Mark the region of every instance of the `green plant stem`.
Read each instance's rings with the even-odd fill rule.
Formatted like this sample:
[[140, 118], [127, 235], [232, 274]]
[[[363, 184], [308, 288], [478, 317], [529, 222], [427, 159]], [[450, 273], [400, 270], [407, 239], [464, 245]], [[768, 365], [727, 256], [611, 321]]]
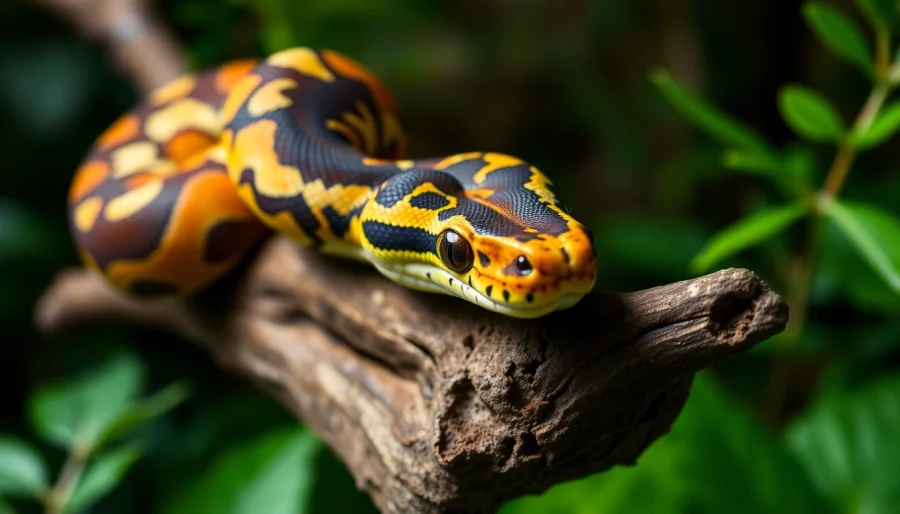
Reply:
[[805, 325], [811, 294], [813, 273], [815, 266], [814, 260], [817, 253], [821, 217], [815, 212], [808, 222], [805, 246], [798, 263], [795, 278], [790, 289], [794, 293], [789, 304], [796, 314], [791, 317], [791, 321], [785, 331], [785, 338], [792, 347], [799, 339]]
[[[890, 35], [884, 23], [877, 23], [875, 30], [875, 68], [877, 72], [884, 73], [890, 67]], [[886, 78], [885, 75], [879, 75], [877, 81]]]
[[854, 135], [863, 133], [869, 129], [883, 106], [891, 89], [890, 83], [885, 78], [881, 78], [871, 92], [867, 100], [854, 123], [850, 136], [846, 137], [839, 145], [833, 162], [826, 177], [822, 190], [822, 194], [833, 199], [840, 191], [849, 173], [856, 155], [856, 149], [853, 139]]
[[45, 514], [61, 514], [74, 486], [78, 483], [85, 469], [89, 457], [89, 453], [76, 444], [71, 449], [68, 454], [64, 463], [58, 479], [50, 491], [45, 498]]
[[[877, 117], [893, 88], [892, 76], [900, 72], [900, 61], [889, 64], [890, 40], [888, 33], [882, 28], [876, 31], [876, 75], [875, 84], [854, 122], [850, 132], [839, 144], [834, 158], [818, 196], [822, 198], [833, 199], [839, 194], [848, 176], [857, 153], [855, 137], [869, 130]], [[814, 264], [817, 248], [818, 233], [822, 214], [820, 204], [817, 200], [813, 206], [806, 246], [803, 251], [798, 277], [794, 283], [792, 298], [796, 301], [789, 303], [796, 314], [796, 319], [786, 331], [786, 345], [793, 346], [798, 341], [803, 331], [811, 293]]]
[[[876, 76], [874, 86], [854, 122], [850, 132], [838, 145], [835, 156], [813, 206], [807, 229], [806, 241], [793, 280], [789, 280], [788, 299], [792, 315], [783, 335], [782, 350], [790, 350], [798, 344], [804, 331], [811, 297], [816, 257], [818, 253], [818, 236], [822, 220], [821, 199], [833, 199], [839, 194], [849, 174], [857, 153], [855, 138], [869, 130], [882, 108], [894, 86], [896, 76], [900, 76], [900, 62], [889, 63], [890, 41], [889, 34], [882, 28], [876, 31]], [[771, 380], [771, 401], [768, 406], [768, 413], [771, 423], [776, 426], [781, 424], [793, 366], [793, 360], [790, 355], [784, 355], [773, 364]]]

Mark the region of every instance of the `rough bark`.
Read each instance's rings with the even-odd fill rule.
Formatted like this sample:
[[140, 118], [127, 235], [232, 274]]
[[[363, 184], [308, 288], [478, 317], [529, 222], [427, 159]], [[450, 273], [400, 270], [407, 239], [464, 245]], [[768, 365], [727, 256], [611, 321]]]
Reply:
[[496, 315], [451, 297], [414, 292], [393, 284], [365, 266], [320, 256], [276, 237], [242, 270], [205, 294], [184, 301], [144, 304], [123, 298], [92, 274], [79, 270], [63, 272], [37, 305], [36, 325], [49, 335], [83, 324], [112, 320], [164, 327], [205, 346], [222, 366], [246, 377], [271, 394], [317, 432], [350, 469], [358, 484], [383, 512], [489, 512], [508, 499], [616, 466], [632, 464], [651, 442], [666, 433], [687, 398], [694, 373], [716, 361], [744, 350], [785, 328], [787, 304], [749, 270], [729, 269], [684, 282], [626, 294], [591, 295], [571, 310], [528, 322]]

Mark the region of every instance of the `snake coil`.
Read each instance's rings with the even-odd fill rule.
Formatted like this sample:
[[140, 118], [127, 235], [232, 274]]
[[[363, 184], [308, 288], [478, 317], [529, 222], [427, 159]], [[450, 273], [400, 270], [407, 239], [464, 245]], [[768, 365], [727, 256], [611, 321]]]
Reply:
[[335, 51], [292, 47], [260, 61], [234, 61], [209, 71], [185, 75], [156, 90], [102, 133], [73, 178], [68, 199], [70, 226], [81, 260], [117, 287], [141, 298], [195, 293], [231, 270], [254, 245], [273, 230], [329, 254], [368, 262], [389, 278], [413, 289], [454, 295], [487, 309], [515, 317], [532, 318], [575, 305], [594, 285], [597, 265], [590, 232], [561, 208], [546, 176], [526, 162], [506, 154], [474, 152], [429, 159], [405, 160], [406, 141], [393, 97], [369, 70]]

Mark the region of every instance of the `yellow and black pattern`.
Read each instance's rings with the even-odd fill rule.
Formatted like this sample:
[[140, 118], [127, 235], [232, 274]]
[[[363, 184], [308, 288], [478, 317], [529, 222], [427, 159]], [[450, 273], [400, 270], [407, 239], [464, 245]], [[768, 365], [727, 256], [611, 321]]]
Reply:
[[115, 123], [100, 139], [76, 175], [70, 193], [70, 219], [77, 246], [86, 264], [101, 271], [112, 283], [135, 294], [193, 293], [228, 271], [269, 229], [330, 253], [369, 262], [389, 278], [415, 289], [455, 295], [488, 309], [527, 319], [571, 306], [593, 287], [597, 268], [590, 233], [561, 208], [545, 175], [521, 159], [497, 153], [473, 152], [432, 159], [405, 160], [406, 141], [394, 99], [373, 74], [353, 60], [331, 51], [292, 47], [258, 63], [242, 60], [202, 74], [185, 76], [151, 94], [145, 102]]
[[184, 76], [154, 92], [139, 106], [118, 120], [100, 137], [75, 176], [69, 192], [70, 225], [77, 246], [84, 262], [90, 267], [101, 270], [112, 283], [135, 294], [154, 295], [194, 291], [212, 282], [233, 267], [247, 251], [268, 231], [237, 196], [225, 172], [225, 154], [218, 141], [222, 128], [220, 110], [227, 94], [238, 80], [253, 70], [257, 62], [242, 61], [229, 64], [211, 72]]

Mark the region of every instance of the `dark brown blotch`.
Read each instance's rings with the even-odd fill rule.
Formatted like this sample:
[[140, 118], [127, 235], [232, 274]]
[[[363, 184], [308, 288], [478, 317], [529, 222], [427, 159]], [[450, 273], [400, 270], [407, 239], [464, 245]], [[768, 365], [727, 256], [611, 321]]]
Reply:
[[211, 263], [215, 263], [238, 257], [245, 253], [267, 233], [266, 227], [256, 220], [245, 220], [241, 221], [226, 221], [218, 224], [211, 228], [207, 235], [204, 251], [204, 261]]
[[181, 290], [177, 285], [166, 282], [148, 279], [141, 279], [132, 283], [129, 288], [129, 292], [136, 296], [143, 298], [156, 298], [177, 295]]

